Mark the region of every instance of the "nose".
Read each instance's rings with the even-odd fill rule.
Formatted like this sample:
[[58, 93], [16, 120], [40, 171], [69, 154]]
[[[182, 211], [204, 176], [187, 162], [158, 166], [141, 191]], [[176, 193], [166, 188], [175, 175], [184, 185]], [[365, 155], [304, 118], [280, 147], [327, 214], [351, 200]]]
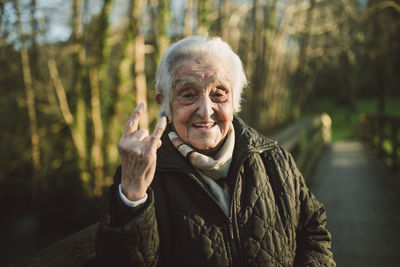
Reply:
[[212, 103], [211, 99], [207, 96], [204, 96], [199, 99], [199, 106], [197, 110], [197, 114], [200, 115], [201, 118], [210, 118], [214, 111], [212, 107]]

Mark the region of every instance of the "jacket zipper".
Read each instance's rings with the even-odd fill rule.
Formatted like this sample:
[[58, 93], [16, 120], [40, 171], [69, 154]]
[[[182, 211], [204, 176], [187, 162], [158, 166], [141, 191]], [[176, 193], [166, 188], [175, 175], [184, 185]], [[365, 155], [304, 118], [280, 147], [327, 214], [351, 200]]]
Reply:
[[[217, 205], [227, 220], [228, 224], [228, 236], [230, 239], [228, 241], [230, 248], [230, 252], [232, 255], [229, 259], [230, 263], [229, 266], [234, 266], [233, 263], [234, 256], [240, 258], [237, 244], [235, 240], [234, 233], [233, 223], [231, 218], [225, 214], [225, 213], [222, 207], [218, 201], [214, 196], [214, 195], [210, 193], [196, 176], [188, 171], [185, 170], [185, 173], [193, 179], [207, 194]], [[232, 206], [232, 202], [231, 200], [231, 204]]]
[[237, 164], [237, 168], [234, 173], [236, 173], [235, 184], [233, 190], [232, 198], [231, 202], [230, 215], [232, 219], [231, 230], [231, 237], [234, 242], [235, 240], [235, 234], [236, 236], [236, 240], [237, 256], [239, 260], [241, 266], [246, 266], [246, 265], [242, 256], [240, 252], [241, 250], [239, 230], [237, 219], [237, 210], [236, 199], [235, 195], [238, 189], [239, 183], [238, 185], [239, 177], [239, 171], [244, 162], [251, 154], [256, 153], [260, 154], [266, 151], [271, 150], [276, 146], [274, 145], [267, 145], [269, 146], [259, 147], [261, 148], [252, 149], [243, 154], [239, 161], [239, 164]]
[[[188, 174], [195, 182], [201, 186], [201, 187], [208, 195], [217, 205], [224, 215], [228, 223], [228, 229], [229, 235], [230, 241], [229, 239], [230, 253], [236, 255], [237, 255], [238, 251], [237, 252], [237, 247], [235, 243], [233, 228], [233, 224], [231, 218], [226, 215], [221, 205], [218, 201], [214, 196], [214, 195], [209, 192], [201, 182], [194, 174], [188, 172], [185, 174]], [[233, 256], [229, 258], [230, 261], [230, 265], [228, 266], [233, 266]]]
[[[228, 237], [230, 238], [229, 243], [231, 250], [236, 250], [235, 253], [237, 253], [237, 250], [235, 244], [233, 228], [232, 220], [226, 215], [221, 205], [215, 197], [208, 190], [199, 179], [193, 173], [186, 169], [170, 168], [171, 169], [166, 168], [165, 169], [161, 169], [158, 171], [163, 171], [172, 170], [182, 172], [186, 174], [187, 175], [199, 185], [202, 189], [215, 203], [220, 210], [224, 215], [228, 223]], [[234, 266], [231, 258], [230, 261], [230, 266]]]
[[[183, 172], [196, 182], [203, 190], [215, 203], [219, 208], [226, 218], [228, 223], [231, 253], [232, 253], [232, 250], [239, 259], [241, 266], [246, 266], [240, 253], [241, 250], [240, 245], [240, 239], [237, 220], [236, 213], [236, 209], [235, 196], [238, 186], [238, 182], [239, 170], [243, 163], [247, 158], [250, 154], [257, 153], [259, 154], [265, 151], [273, 149], [276, 145], [267, 145], [269, 146], [261, 147], [256, 149], [252, 149], [243, 154], [239, 161], [238, 167], [235, 171], [236, 175], [236, 180], [232, 196], [230, 208], [230, 217], [226, 215], [222, 207], [215, 197], [208, 190], [199, 179], [192, 172], [185, 168], [182, 169], [174, 167], [168, 168], [162, 168], [157, 171], [176, 171]], [[233, 263], [231, 259], [230, 265], [233, 266]]]
[[218, 201], [214, 196], [214, 195], [209, 192], [209, 191], [204, 185], [194, 174], [189, 172], [190, 171], [185, 170], [185, 174], [186, 174], [194, 180], [207, 194], [217, 205], [226, 218], [228, 222], [231, 222], [230, 219], [225, 213], [221, 205]]

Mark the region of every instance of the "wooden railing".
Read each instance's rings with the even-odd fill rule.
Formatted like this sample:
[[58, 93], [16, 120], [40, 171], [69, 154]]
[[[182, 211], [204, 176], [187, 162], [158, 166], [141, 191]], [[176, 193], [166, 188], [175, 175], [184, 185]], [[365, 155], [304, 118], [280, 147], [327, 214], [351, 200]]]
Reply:
[[399, 171], [400, 157], [400, 117], [396, 116], [384, 115], [380, 116], [376, 115], [366, 115], [361, 118], [360, 123], [360, 136], [362, 140], [370, 145], [387, 166], [391, 168], [395, 172]]
[[330, 143], [331, 139], [331, 119], [327, 113], [311, 116], [304, 119], [291, 125], [275, 134], [274, 138], [278, 140], [280, 145], [292, 154], [299, 168], [302, 172], [305, 178], [307, 183], [310, 183], [310, 179], [312, 175], [312, 172], [321, 153], [326, 145]]
[[[331, 128], [331, 118], [326, 114], [310, 117], [296, 123], [279, 132], [274, 136], [282, 146], [293, 154], [297, 162], [305, 177], [308, 176], [314, 165], [324, 146], [330, 142]], [[96, 230], [99, 224], [94, 224], [42, 250], [11, 265], [12, 267], [27, 266], [91, 266], [96, 264], [93, 261], [95, 255], [94, 244]]]
[[78, 232], [43, 249], [36, 253], [10, 265], [10, 267], [16, 267], [35, 266], [39, 267], [46, 266], [96, 266], [93, 262], [95, 254], [95, 247], [94, 249], [96, 231], [98, 227], [98, 222]]

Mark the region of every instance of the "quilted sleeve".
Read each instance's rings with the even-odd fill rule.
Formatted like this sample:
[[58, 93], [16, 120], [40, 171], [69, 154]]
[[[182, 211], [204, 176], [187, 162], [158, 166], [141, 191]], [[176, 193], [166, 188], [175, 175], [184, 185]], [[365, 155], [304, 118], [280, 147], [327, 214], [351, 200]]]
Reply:
[[319, 202], [308, 188], [301, 173], [298, 169], [291, 155], [289, 153], [288, 157], [290, 169], [291, 169], [298, 193], [299, 217], [299, 223], [297, 229], [296, 240], [297, 246], [295, 262], [294, 266], [298, 267], [303, 266], [311, 267], [312, 266], [335, 266], [332, 252], [330, 251], [331, 245], [331, 236], [326, 227], [326, 210], [322, 203]]
[[96, 243], [96, 254], [97, 262], [102, 266], [156, 266], [158, 262], [159, 240], [154, 204], [154, 194], [152, 190], [148, 190], [148, 199], [145, 203], [134, 208], [126, 206], [119, 197], [117, 185], [113, 184], [107, 193], [106, 206], [97, 234]]

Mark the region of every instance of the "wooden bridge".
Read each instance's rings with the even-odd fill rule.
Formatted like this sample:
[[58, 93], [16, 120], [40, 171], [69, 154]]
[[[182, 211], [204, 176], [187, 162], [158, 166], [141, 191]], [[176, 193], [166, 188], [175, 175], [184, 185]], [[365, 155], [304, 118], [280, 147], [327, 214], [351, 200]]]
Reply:
[[[399, 266], [400, 258], [400, 177], [397, 177], [375, 157], [371, 150], [358, 141], [344, 141], [334, 143], [323, 149], [330, 140], [330, 120], [327, 114], [306, 119], [289, 127], [275, 136], [283, 146], [292, 152], [306, 177], [313, 177], [308, 180], [311, 189], [320, 201], [324, 203], [327, 209], [328, 219], [328, 228], [331, 232], [333, 237], [332, 248], [337, 266], [342, 267], [361, 267]], [[94, 245], [96, 224], [85, 229], [36, 253], [13, 264], [10, 266], [79, 266], [86, 265], [94, 256]], [[319, 162], [314, 171], [312, 167], [314, 162]]]
[[332, 247], [336, 262], [338, 267], [383, 267], [399, 266], [400, 260], [400, 215], [399, 211], [400, 203], [400, 177], [396, 177], [365, 145], [356, 141], [343, 141], [332, 144], [323, 154], [312, 181], [312, 191], [316, 194], [317, 198], [325, 204], [328, 217], [327, 222], [333, 238]]

